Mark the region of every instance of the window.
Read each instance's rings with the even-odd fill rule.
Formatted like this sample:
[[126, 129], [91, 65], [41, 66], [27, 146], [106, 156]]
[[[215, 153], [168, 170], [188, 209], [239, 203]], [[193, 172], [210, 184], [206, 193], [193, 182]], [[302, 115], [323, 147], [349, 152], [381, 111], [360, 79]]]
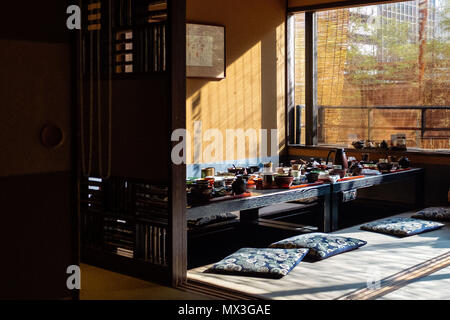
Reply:
[[[420, 1], [416, 0], [398, 3], [319, 11], [315, 13], [316, 28], [317, 32], [314, 44], [317, 52], [317, 77], [315, 89], [317, 96], [316, 108], [317, 112], [317, 133], [318, 143], [350, 146], [354, 140], [390, 141], [391, 134], [402, 133], [407, 134], [407, 147], [413, 148], [450, 150], [450, 0], [436, 0]], [[310, 61], [305, 61], [305, 13], [294, 14], [295, 61], [295, 103], [300, 114], [295, 123], [301, 137], [296, 143], [305, 144], [305, 69]]]

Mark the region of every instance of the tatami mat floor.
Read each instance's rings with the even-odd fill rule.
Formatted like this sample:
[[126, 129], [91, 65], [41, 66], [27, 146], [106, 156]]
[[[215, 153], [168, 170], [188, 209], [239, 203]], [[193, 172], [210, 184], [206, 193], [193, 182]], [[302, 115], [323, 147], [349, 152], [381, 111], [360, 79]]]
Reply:
[[[201, 281], [208, 284], [236, 290], [268, 299], [307, 300], [337, 299], [367, 287], [367, 283], [375, 277], [381, 281], [403, 272], [407, 272], [408, 278], [415, 279], [412, 283], [403, 283], [396, 281], [395, 291], [381, 296], [378, 299], [450, 299], [450, 285], [449, 268], [446, 262], [442, 264], [442, 268], [423, 278], [416, 278], [410, 269], [442, 255], [448, 254], [450, 247], [450, 225], [447, 224], [441, 229], [405, 238], [400, 238], [361, 230], [359, 225], [336, 232], [334, 234], [365, 240], [367, 244], [359, 249], [332, 257], [328, 259], [314, 262], [303, 261], [284, 278], [275, 280], [250, 277], [203, 273], [209, 265], [188, 270], [188, 278], [192, 280]], [[407, 212], [396, 216], [410, 217], [412, 212]]]
[[80, 300], [200, 300], [211, 299], [207, 296], [191, 293], [163, 286], [135, 278], [92, 266], [90, 265], [82, 264], [81, 269], [82, 279], [80, 295]]
[[428, 276], [413, 282], [404, 287], [390, 293], [380, 298], [382, 300], [421, 300], [425, 299], [430, 300], [450, 300], [450, 267], [438, 271]]

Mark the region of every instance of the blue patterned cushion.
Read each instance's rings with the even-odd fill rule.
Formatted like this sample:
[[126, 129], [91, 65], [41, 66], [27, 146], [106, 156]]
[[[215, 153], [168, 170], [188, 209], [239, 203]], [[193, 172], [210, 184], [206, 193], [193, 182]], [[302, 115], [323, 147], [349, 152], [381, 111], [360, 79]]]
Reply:
[[305, 234], [293, 237], [274, 243], [269, 246], [272, 248], [283, 248], [287, 249], [296, 248], [310, 248], [309, 254], [317, 259], [322, 260], [337, 254], [356, 249], [366, 244], [367, 242], [362, 240], [323, 233], [312, 233], [308, 234]]
[[450, 208], [448, 207], [430, 207], [432, 208], [427, 208], [417, 212], [411, 218], [415, 218], [427, 220], [446, 221], [450, 221]]
[[218, 214], [201, 218], [188, 220], [188, 224], [196, 227], [203, 226], [219, 222], [236, 219], [238, 218], [238, 216], [232, 213], [220, 213], [222, 214]]
[[309, 249], [292, 249], [288, 250], [282, 249], [269, 249], [243, 248], [232, 254], [216, 264], [204, 272], [214, 273], [252, 276], [274, 278], [281, 278], [289, 273], [303, 258], [307, 253]]
[[422, 220], [409, 218], [390, 218], [382, 220], [373, 222], [361, 226], [361, 229], [364, 230], [387, 234], [403, 237], [408, 236], [415, 235], [421, 233], [438, 229], [444, 226], [444, 224], [436, 222]]

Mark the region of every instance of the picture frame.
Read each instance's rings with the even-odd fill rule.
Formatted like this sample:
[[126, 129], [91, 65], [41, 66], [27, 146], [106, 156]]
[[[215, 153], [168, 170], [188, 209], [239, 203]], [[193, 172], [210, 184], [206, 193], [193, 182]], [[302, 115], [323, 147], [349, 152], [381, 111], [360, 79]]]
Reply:
[[225, 50], [226, 41], [225, 26], [192, 23], [187, 23], [186, 28], [186, 77], [192, 78], [224, 79], [226, 76], [226, 55]]

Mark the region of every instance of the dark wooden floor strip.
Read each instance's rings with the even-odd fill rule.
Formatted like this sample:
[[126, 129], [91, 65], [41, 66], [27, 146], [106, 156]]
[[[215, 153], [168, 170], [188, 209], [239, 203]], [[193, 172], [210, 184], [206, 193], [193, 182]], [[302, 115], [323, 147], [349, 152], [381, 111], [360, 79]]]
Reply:
[[256, 296], [248, 294], [227, 288], [210, 284], [196, 280], [192, 280], [188, 279], [187, 283], [183, 285], [182, 289], [192, 292], [207, 295], [218, 299], [225, 300], [262, 300], [263, 298]]

